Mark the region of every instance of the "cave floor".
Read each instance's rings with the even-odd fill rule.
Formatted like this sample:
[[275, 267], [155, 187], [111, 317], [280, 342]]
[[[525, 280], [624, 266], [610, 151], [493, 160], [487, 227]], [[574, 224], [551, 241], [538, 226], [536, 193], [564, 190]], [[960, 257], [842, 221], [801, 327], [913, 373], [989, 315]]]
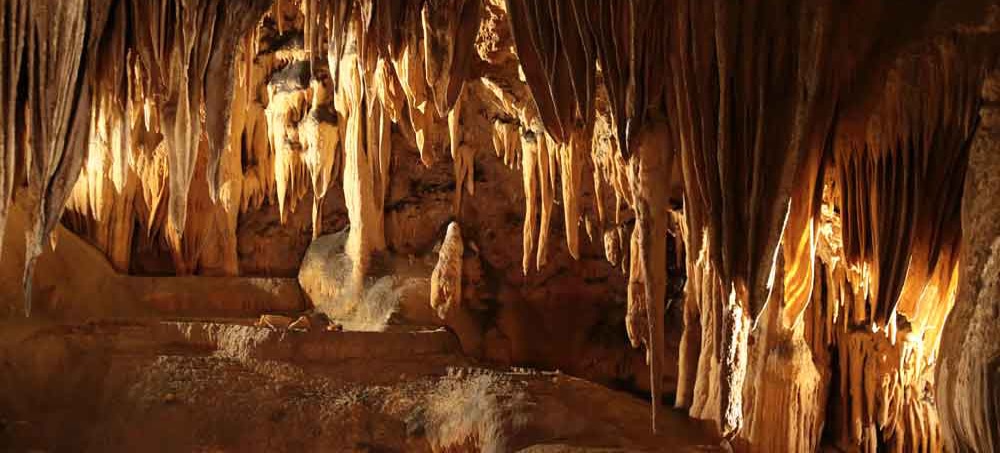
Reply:
[[548, 452], [581, 451], [717, 451], [718, 439], [682, 413], [667, 410], [656, 435], [650, 431], [648, 401], [560, 373], [488, 368], [462, 356], [456, 339], [449, 331], [397, 327], [386, 332], [288, 332], [256, 327], [248, 320], [121, 320], [108, 319], [76, 324], [18, 320], [0, 321], [0, 450], [95, 451], [517, 451]]

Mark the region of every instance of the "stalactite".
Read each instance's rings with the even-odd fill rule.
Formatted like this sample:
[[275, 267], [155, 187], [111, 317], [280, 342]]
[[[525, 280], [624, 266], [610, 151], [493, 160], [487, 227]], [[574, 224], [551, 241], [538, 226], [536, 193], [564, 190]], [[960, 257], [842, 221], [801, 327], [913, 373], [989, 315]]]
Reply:
[[229, 138], [234, 90], [237, 46], [238, 40], [254, 26], [269, 7], [272, 0], [242, 0], [244, 1], [222, 2], [217, 6], [220, 10], [211, 34], [212, 43], [204, 75], [205, 84], [204, 89], [205, 129], [209, 142], [207, 166], [206, 172], [208, 180], [209, 195], [213, 201], [217, 200], [220, 187], [225, 181], [221, 175], [220, 162], [226, 149]]
[[[642, 131], [637, 152], [630, 161], [630, 183], [635, 197], [636, 213], [635, 246], [632, 253], [633, 271], [639, 270], [644, 287], [645, 313], [647, 334], [646, 345], [650, 374], [650, 384], [653, 412], [653, 428], [655, 432], [660, 403], [663, 367], [664, 333], [664, 320], [667, 270], [666, 247], [670, 178], [672, 167], [673, 152], [668, 141], [666, 127], [653, 127]], [[631, 305], [642, 303], [629, 298], [629, 313], [642, 312], [641, 308], [636, 310]]]
[[[253, 99], [253, 93], [249, 86], [253, 84], [253, 66], [245, 63], [255, 55], [255, 46], [242, 39], [238, 44], [234, 57], [235, 63], [240, 70], [234, 71], [233, 92], [230, 108], [231, 115], [228, 127], [227, 139], [217, 173], [222, 182], [216, 193], [216, 203], [225, 214], [226, 224], [224, 228], [226, 232], [235, 236], [238, 228], [238, 219], [245, 202], [243, 190], [246, 185], [243, 170], [243, 155], [246, 148], [252, 154], [252, 133], [246, 139], [243, 134], [248, 131], [248, 124], [254, 120], [251, 106], [257, 106]], [[211, 176], [212, 170], [206, 167], [206, 174]], [[234, 263], [237, 269], [230, 269], [238, 272], [238, 263]], [[245, 34], [252, 37], [253, 33]]]
[[591, 142], [585, 131], [577, 129], [571, 133], [568, 143], [560, 145], [558, 151], [558, 156], [562, 194], [562, 199], [567, 245], [570, 254], [577, 260], [580, 256], [579, 247], [580, 194], [582, 190], [582, 181], [584, 164], [583, 159], [587, 158], [585, 148]]
[[430, 167], [436, 160], [437, 148], [441, 145], [440, 129], [434, 126], [438, 123], [433, 104], [433, 100], [429, 94], [430, 89], [425, 75], [423, 34], [420, 25], [420, 4], [410, 1], [405, 12], [402, 26], [403, 32], [402, 42], [398, 55], [393, 58], [393, 65], [407, 100], [407, 111], [410, 121], [410, 126], [414, 133], [414, 140], [424, 165]]
[[204, 43], [209, 42], [200, 38], [201, 33], [213, 33], [217, 10], [209, 0], [199, 1], [195, 0], [190, 3], [182, 3], [176, 16], [175, 40], [169, 53], [169, 61], [161, 62], [169, 67], [166, 79], [166, 96], [161, 107], [160, 118], [169, 151], [168, 162], [170, 181], [170, 196], [168, 202], [168, 235], [173, 235], [178, 242], [182, 238], [187, 215], [188, 195], [194, 172], [202, 126], [199, 111], [203, 96], [204, 77], [210, 50]]
[[[542, 179], [549, 179], [554, 191], [557, 175], [561, 184], [567, 244], [572, 256], [579, 258], [579, 195], [581, 191], [583, 160], [587, 154], [582, 150], [590, 144], [596, 110], [594, 106], [596, 75], [594, 39], [587, 25], [587, 6], [581, 2], [566, 2], [544, 1], [539, 2], [507, 1], [508, 18], [522, 70], [547, 138], [540, 150], [539, 162]], [[545, 184], [541, 188], [543, 201], [538, 253], [538, 267], [544, 266], [547, 244], [550, 196]]]
[[135, 214], [133, 203], [138, 184], [129, 163], [132, 159], [131, 149], [126, 148], [131, 142], [125, 138], [128, 128], [124, 108], [109, 97], [98, 97], [97, 102], [92, 106], [90, 140], [86, 160], [66, 206], [66, 215], [74, 230], [86, 234], [96, 246], [107, 255], [115, 269], [122, 273], [129, 270]]
[[[254, 0], [234, 2], [220, 2], [216, 0], [189, 0], [183, 1], [157, 0], [150, 2], [134, 2], [131, 7], [130, 21], [144, 26], [136, 27], [131, 46], [138, 54], [142, 67], [143, 92], [150, 100], [149, 108], [156, 111], [157, 125], [147, 124], [147, 128], [162, 132], [167, 143], [170, 189], [168, 212], [168, 233], [178, 241], [182, 238], [186, 220], [188, 194], [194, 174], [203, 122], [210, 140], [208, 165], [209, 195], [215, 201], [222, 181], [219, 171], [219, 162], [226, 145], [230, 119], [228, 111], [233, 99], [234, 63], [237, 41], [260, 17], [271, 3], [266, 0]], [[201, 113], [203, 107], [207, 114], [205, 119]]]
[[[687, 255], [684, 263], [687, 279], [684, 290], [683, 307], [683, 328], [679, 345], [678, 360], [678, 373], [676, 395], [674, 408], [688, 408], [692, 405], [698, 373], [698, 362], [702, 345], [702, 336], [710, 332], [703, 332], [700, 320], [698, 291], [700, 291], [702, 273], [698, 268], [695, 260]], [[687, 244], [694, 244], [690, 232], [685, 214], [684, 218], [676, 219], [680, 242], [677, 249], [682, 249]], [[689, 250], [685, 250], [685, 255], [693, 252]]]
[[340, 154], [336, 151], [339, 143], [339, 132], [337, 119], [334, 112], [330, 111], [326, 105], [329, 101], [325, 88], [322, 83], [314, 80], [312, 84], [312, 97], [310, 110], [299, 125], [299, 134], [303, 148], [303, 162], [309, 172], [312, 185], [313, 201], [313, 239], [319, 237], [321, 233], [321, 207], [332, 178], [336, 177], [340, 170]]
[[304, 195], [308, 188], [301, 150], [303, 144], [300, 140], [298, 125], [308, 110], [311, 100], [306, 91], [306, 82], [303, 78], [302, 68], [287, 67], [288, 74], [278, 77], [272, 77], [272, 81], [268, 84], [268, 104], [265, 110], [270, 147], [274, 156], [273, 168], [277, 199], [282, 223], [286, 222], [288, 211], [294, 211], [298, 202]]
[[454, 175], [456, 187], [453, 209], [456, 215], [460, 214], [462, 190], [466, 189], [470, 195], [475, 195], [474, 174], [474, 155], [475, 149], [469, 145], [462, 142], [462, 133], [460, 120], [461, 116], [462, 100], [464, 91], [461, 91], [452, 109], [448, 114], [448, 126], [451, 154], [453, 161]]
[[550, 224], [554, 199], [554, 186], [551, 173], [558, 170], [552, 166], [552, 154], [557, 152], [555, 142], [544, 132], [540, 132], [535, 135], [538, 139], [536, 164], [537, 163], [539, 191], [540, 198], [539, 203], [540, 218], [537, 235], [536, 268], [540, 270], [547, 263], [548, 251], [548, 240], [550, 233]]
[[[617, 265], [624, 254], [622, 248], [624, 242], [624, 227], [621, 215], [622, 203], [633, 204], [631, 187], [628, 181], [628, 166], [617, 147], [606, 111], [606, 103], [599, 103], [601, 114], [597, 115], [592, 140], [590, 157], [594, 168], [594, 188], [597, 217], [602, 227], [606, 258], [612, 265]], [[605, 203], [613, 198], [612, 212], [611, 213]]]
[[[816, 276], [823, 286], [820, 296], [824, 296], [826, 333], [820, 340], [834, 347], [835, 359], [838, 363], [840, 381], [835, 393], [839, 398], [831, 402], [831, 416], [827, 423], [828, 429], [841, 447], [873, 451], [889, 448], [894, 451], [941, 451], [941, 445], [936, 410], [932, 399], [927, 398], [933, 384], [931, 373], [936, 357], [938, 328], [924, 322], [931, 317], [945, 317], [954, 301], [956, 285], [925, 293], [934, 301], [924, 300], [928, 311], [900, 330], [899, 336], [871, 321], [872, 312], [866, 309], [866, 297], [856, 291], [865, 289], [853, 283], [866, 275], [847, 261], [841, 240], [841, 215], [831, 205], [836, 198], [828, 183], [824, 196], [821, 225], [817, 230], [817, 253], [822, 264], [818, 268], [822, 274]], [[954, 262], [944, 258], [940, 265], [954, 273]]]
[[[957, 299], [961, 234], [957, 219], [984, 63], [992, 52], [963, 43], [969, 28], [928, 43], [915, 40], [943, 14], [938, 8], [793, 0], [766, 2], [510, 0], [487, 3], [474, 0], [279, 0], [250, 36], [269, 0], [89, 0], [28, 2], [7, 0], [0, 7], [0, 75], [8, 87], [0, 97], [0, 235], [22, 163], [28, 184], [23, 196], [34, 212], [24, 284], [30, 285], [31, 264], [69, 199], [67, 223], [103, 248], [120, 271], [127, 271], [134, 221], [148, 232], [141, 240], [168, 241], [178, 273], [239, 273], [234, 236], [239, 215], [277, 201], [282, 223], [311, 190], [313, 238], [321, 234], [323, 199], [341, 172], [349, 220], [353, 291], [359, 291], [373, 254], [386, 248], [384, 214], [393, 163], [393, 122], [401, 139], [412, 142], [429, 168], [449, 144], [455, 177], [455, 214], [462, 214], [462, 190], [474, 195], [474, 162], [483, 134], [507, 167], [520, 169], [525, 199], [522, 272], [541, 269], [548, 262], [552, 208], [562, 205], [568, 253], [578, 259], [584, 250], [579, 231], [586, 178], [592, 177], [599, 230], [584, 218], [589, 239], [602, 241], [607, 259], [630, 274], [625, 324], [632, 346], [646, 346], [656, 426], [663, 381], [667, 230], [681, 238], [687, 279], [676, 404], [694, 417], [716, 421], [724, 435], [763, 450], [814, 450], [825, 418], [830, 436], [844, 449], [937, 451], [942, 446], [931, 389], [943, 322]], [[435, 308], [461, 305], [460, 290], [448, 291], [461, 238], [455, 223], [446, 236], [430, 299]], [[670, 213], [674, 152], [680, 160], [684, 202], [683, 218]], [[951, 406], [954, 442], [990, 443], [970, 436], [967, 417]], [[499, 23], [510, 28], [479, 43], [475, 33]], [[841, 379], [825, 405], [829, 372]], [[261, 53], [262, 29], [279, 44]], [[301, 27], [303, 44], [292, 43]]]
[[[830, 75], [831, 54], [841, 45], [832, 32], [840, 11], [828, 2], [791, 2], [781, 5], [680, 2], [673, 5], [665, 40], [667, 70], [666, 98], [675, 119], [670, 126], [680, 146], [685, 188], [685, 211], [691, 237], [689, 261], [704, 250], [711, 273], [719, 276], [722, 291], [708, 291], [698, 305], [701, 313], [712, 312], [717, 321], [703, 324], [703, 346], [707, 336], [715, 336], [712, 348], [702, 347], [701, 356], [714, 353], [722, 368], [719, 419], [723, 433], [734, 434], [740, 425], [747, 331], [760, 313], [773, 286], [774, 262], [786, 219], [791, 187], [803, 161], [815, 157], [828, 133], [834, 104], [825, 99], [835, 94], [838, 80]], [[697, 384], [691, 412], [713, 418], [717, 416], [700, 405]], [[703, 383], [701, 388], [716, 389], [715, 384]], [[699, 359], [699, 382], [703, 368]], [[702, 243], [700, 231], [707, 233]]]
[[466, 80], [470, 77], [473, 60], [476, 55], [474, 44], [479, 25], [483, 2], [475, 0], [426, 0], [423, 4], [421, 12], [421, 21], [423, 30], [424, 60], [425, 74], [437, 115], [444, 118], [457, 102]]
[[[940, 417], [943, 447], [944, 451], [995, 451], [1000, 449], [1000, 382], [997, 371], [1000, 367], [1000, 342], [996, 341], [1000, 327], [996, 317], [1000, 310], [1000, 211], [997, 200], [1000, 195], [1000, 126], [998, 111], [1000, 104], [1000, 74], [994, 69], [989, 75], [981, 91], [984, 102], [980, 110], [982, 121], [971, 144], [968, 169], [960, 211], [961, 225], [961, 263], [951, 281], [956, 287], [955, 310], [947, 315], [947, 324], [937, 326], [940, 351], [935, 378], [935, 400]], [[942, 319], [933, 315], [930, 319]]]
[[[685, 301], [688, 310], [697, 310], [698, 323], [692, 327], [700, 330], [699, 355], [678, 364], [686, 370], [691, 370], [691, 361], [696, 360], [696, 367], [691, 371], [679, 371], [681, 375], [692, 371], [696, 375], [688, 410], [689, 415], [694, 418], [709, 420], [720, 420], [720, 388], [722, 368], [720, 346], [722, 330], [721, 314], [723, 291], [721, 280], [717, 272], [710, 264], [706, 229], [697, 228], [700, 234], [689, 236], [687, 272], [689, 279]], [[698, 225], [694, 219], [688, 217], [688, 229]], [[690, 204], [686, 204], [688, 216], [692, 214]]]
[[[346, 249], [353, 262], [351, 281], [352, 291], [360, 291], [370, 258], [371, 253], [385, 249], [383, 210], [385, 193], [387, 188], [391, 150], [389, 122], [389, 115], [377, 100], [366, 101], [363, 86], [363, 68], [356, 49], [360, 49], [359, 36], [356, 30], [349, 34], [345, 53], [340, 62], [338, 91], [335, 95], [336, 107], [339, 115], [346, 124], [343, 135], [343, 142], [345, 160], [343, 178], [344, 195], [351, 227]], [[353, 22], [352, 27], [360, 26], [357, 22]]]
[[504, 164], [510, 168], [515, 169], [519, 166], [521, 159], [521, 144], [517, 125], [497, 119], [494, 123], [493, 145], [496, 156], [503, 159]]
[[559, 144], [569, 142], [572, 129], [590, 130], [594, 118], [593, 102], [596, 82], [595, 56], [593, 38], [586, 25], [587, 7], [581, 2], [573, 2], [507, 0], [508, 21], [510, 25], [521, 68], [545, 130]]
[[523, 188], [525, 197], [525, 213], [523, 229], [523, 240], [522, 269], [525, 276], [529, 272], [536, 245], [537, 230], [538, 190], [539, 183], [538, 170], [538, 150], [543, 139], [539, 139], [533, 131], [529, 130], [521, 135]]
[[[978, 49], [957, 47], [962, 43], [936, 43], [928, 55], [922, 54], [901, 60], [889, 74], [881, 101], [875, 108], [881, 115], [858, 131], [843, 124], [841, 145], [837, 147], [838, 184], [844, 208], [844, 248], [849, 264], [869, 270], [864, 282], [856, 282], [867, 302], [872, 321], [885, 327], [903, 299], [916, 300], [925, 287], [939, 257], [957, 246], [958, 227], [947, 220], [957, 212], [969, 141], [976, 122], [977, 88], [982, 82], [983, 68], [975, 62]], [[907, 312], [916, 308], [908, 303]]]
[[[274, 155], [270, 145], [270, 133], [268, 126], [266, 111], [254, 97], [253, 92], [252, 70], [244, 73], [246, 78], [242, 87], [246, 97], [246, 106], [245, 117], [242, 130], [238, 134], [234, 131], [232, 138], [241, 140], [241, 148], [246, 152], [246, 158], [242, 165], [247, 168], [243, 171], [243, 182], [240, 211], [244, 213], [252, 209], [259, 209], [264, 202], [272, 198], [275, 187], [275, 170], [273, 166]], [[245, 47], [245, 59], [252, 60], [252, 50]], [[235, 151], [235, 147], [230, 150]]]

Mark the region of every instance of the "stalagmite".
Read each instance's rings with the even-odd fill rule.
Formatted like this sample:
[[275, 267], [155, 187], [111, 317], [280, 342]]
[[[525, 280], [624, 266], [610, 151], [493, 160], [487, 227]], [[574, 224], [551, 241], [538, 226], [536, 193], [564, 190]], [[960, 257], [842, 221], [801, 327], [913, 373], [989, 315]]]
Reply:
[[456, 334], [465, 352], [471, 355], [478, 355], [482, 346], [482, 331], [478, 321], [466, 305], [470, 303], [463, 299], [463, 261], [464, 245], [460, 228], [458, 223], [452, 221], [448, 226], [446, 234], [438, 253], [438, 259], [430, 277], [430, 304], [438, 318]]
[[451, 311], [460, 307], [462, 302], [462, 259], [464, 247], [459, 225], [452, 221], [448, 226], [446, 234], [438, 255], [438, 260], [431, 276], [431, 285], [430, 304], [437, 314], [442, 320], [446, 319]]

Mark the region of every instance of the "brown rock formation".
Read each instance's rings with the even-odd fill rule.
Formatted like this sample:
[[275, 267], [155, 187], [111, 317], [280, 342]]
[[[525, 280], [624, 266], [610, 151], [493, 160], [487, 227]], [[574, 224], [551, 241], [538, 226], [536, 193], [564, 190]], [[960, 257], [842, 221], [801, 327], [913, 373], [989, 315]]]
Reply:
[[991, 451], [1000, 447], [1000, 388], [997, 334], [1000, 324], [997, 320], [1000, 285], [1000, 235], [996, 194], [1000, 184], [1000, 155], [997, 151], [997, 102], [1000, 98], [1000, 81], [994, 72], [983, 88], [982, 121], [969, 150], [969, 167], [964, 189], [966, 195], [962, 202], [962, 262], [958, 270], [959, 281], [955, 305], [939, 339], [941, 350], [936, 377], [938, 385], [936, 395], [942, 424], [944, 444], [951, 450]]
[[[446, 326], [466, 354], [487, 364], [545, 367], [650, 395], [653, 431], [665, 426], [664, 395], [692, 418], [706, 420], [736, 448], [754, 451], [812, 451], [826, 443], [843, 450], [995, 451], [1000, 441], [997, 294], [998, 241], [996, 136], [1000, 8], [996, 0], [867, 1], [803, 0], [626, 0], [4, 0], [0, 5], [0, 226], [4, 295], [26, 304], [23, 310], [5, 302], [1, 314], [33, 314], [70, 321], [92, 316], [222, 316], [309, 321], [326, 317], [345, 328], [386, 334], [421, 326]], [[431, 448], [510, 448], [521, 443], [491, 437], [481, 426], [517, 423], [489, 411], [452, 432], [427, 432]], [[452, 409], [428, 405], [432, 419]]]

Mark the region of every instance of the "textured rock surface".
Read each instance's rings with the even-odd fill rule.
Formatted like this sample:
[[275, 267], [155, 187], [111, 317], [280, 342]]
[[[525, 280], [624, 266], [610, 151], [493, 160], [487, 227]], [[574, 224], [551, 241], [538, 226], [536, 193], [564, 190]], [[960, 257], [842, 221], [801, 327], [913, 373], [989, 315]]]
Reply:
[[1000, 205], [996, 202], [1000, 192], [1000, 114], [997, 103], [1000, 99], [1000, 77], [994, 73], [983, 89], [985, 103], [981, 111], [982, 121], [972, 145], [962, 207], [963, 255], [959, 277], [960, 281], [955, 308], [949, 316], [942, 335], [937, 394], [945, 442], [948, 448], [954, 450], [992, 451], [1000, 447], [1000, 345], [996, 340], [1000, 334], [1000, 240]]
[[[0, 447], [13, 450], [66, 449], [81, 451], [134, 451], [152, 446], [167, 451], [216, 450], [273, 451], [390, 449], [400, 451], [515, 451], [533, 445], [544, 450], [557, 439], [576, 451], [602, 447], [623, 451], [647, 451], [667, 444], [677, 451], [714, 451], [715, 438], [679, 413], [671, 413], [661, 421], [661, 435], [655, 436], [648, 431], [646, 405], [638, 399], [563, 374], [470, 368], [447, 332], [383, 334], [349, 333], [332, 335], [278, 334], [247, 326], [220, 328], [133, 324], [120, 322], [59, 325], [3, 323], [0, 338], [0, 388], [18, 388], [19, 392], [0, 392]], [[314, 347], [326, 343], [325, 356]], [[443, 336], [450, 342], [423, 338]]]
[[350, 330], [383, 330], [390, 324], [441, 325], [432, 310], [429, 297], [431, 285], [430, 273], [431, 266], [426, 259], [397, 259], [389, 255], [372, 257], [373, 265], [361, 288], [351, 288], [355, 283], [352, 278], [353, 267], [351, 257], [347, 254], [346, 247], [349, 235], [346, 231], [330, 235], [322, 236], [312, 242], [303, 260], [298, 279], [300, 285], [314, 307]]

